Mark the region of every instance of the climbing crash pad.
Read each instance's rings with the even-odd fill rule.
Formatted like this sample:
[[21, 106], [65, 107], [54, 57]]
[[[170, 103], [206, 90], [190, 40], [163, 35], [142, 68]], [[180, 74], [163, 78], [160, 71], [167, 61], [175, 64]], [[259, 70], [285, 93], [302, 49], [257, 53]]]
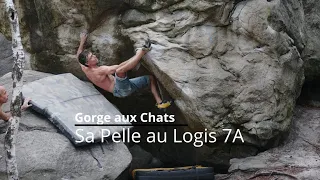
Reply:
[[180, 180], [215, 180], [213, 168], [211, 167], [191, 166], [189, 167], [169, 168], [164, 168], [144, 169], [136, 169], [132, 172], [135, 180], [173, 180], [171, 179]]
[[[22, 88], [23, 97], [31, 97], [32, 108], [38, 112], [46, 116], [54, 125], [58, 127], [65, 136], [76, 146], [88, 144], [87, 141], [81, 141], [84, 139], [92, 140], [89, 138], [94, 135], [94, 143], [101, 141], [103, 131], [105, 136], [108, 131], [112, 134], [116, 132], [121, 132], [126, 128], [130, 128], [131, 124], [125, 121], [116, 123], [121, 125], [115, 125], [115, 118], [122, 115], [117, 108], [104, 97], [99, 91], [95, 89], [93, 85], [82, 81], [70, 73], [55, 75], [38, 80], [25, 85]], [[96, 126], [98, 122], [97, 114], [101, 117], [111, 117], [106, 120], [103, 119], [102, 125]], [[86, 126], [76, 126], [76, 124], [84, 125]], [[103, 140], [106, 142], [107, 138]]]

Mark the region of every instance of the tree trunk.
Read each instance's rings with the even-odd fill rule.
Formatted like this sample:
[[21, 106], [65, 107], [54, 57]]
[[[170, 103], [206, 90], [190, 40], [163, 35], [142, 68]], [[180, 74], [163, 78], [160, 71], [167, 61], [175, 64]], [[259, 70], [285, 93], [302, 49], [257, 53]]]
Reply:
[[13, 69], [12, 74], [13, 84], [13, 88], [11, 104], [11, 112], [12, 116], [9, 120], [9, 124], [10, 123], [5, 136], [5, 148], [7, 156], [6, 158], [7, 168], [7, 172], [8, 180], [15, 180], [19, 179], [16, 158], [16, 149], [15, 151], [16, 137], [18, 132], [20, 117], [21, 119], [21, 113], [22, 95], [21, 91], [23, 83], [23, 78], [22, 80], [24, 66], [25, 56], [22, 45], [21, 40], [19, 25], [18, 16], [12, 0], [5, 0], [6, 5], [6, 9], [11, 26], [12, 36], [12, 46], [14, 61]]

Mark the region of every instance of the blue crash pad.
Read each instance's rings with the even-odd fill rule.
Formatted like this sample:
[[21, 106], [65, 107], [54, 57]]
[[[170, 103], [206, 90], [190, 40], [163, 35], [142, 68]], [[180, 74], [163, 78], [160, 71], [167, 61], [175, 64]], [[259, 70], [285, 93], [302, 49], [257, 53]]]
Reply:
[[[84, 138], [89, 137], [88, 133], [94, 133], [94, 142], [100, 142], [102, 135], [102, 129], [107, 129], [112, 133], [124, 131], [124, 128], [130, 128], [131, 124], [128, 122], [113, 122], [116, 115], [122, 115], [117, 108], [104, 97], [99, 91], [95, 89], [93, 85], [82, 81], [70, 73], [47, 77], [33, 82], [32, 82], [23, 86], [22, 92], [24, 97], [30, 97], [32, 100], [32, 108], [38, 112], [46, 116], [54, 125], [58, 127], [65, 136], [76, 146], [88, 144], [85, 142], [76, 142], [82, 140]], [[75, 124], [97, 124], [97, 119], [92, 117], [95, 115], [110, 116], [110, 122], [103, 122], [103, 126], [75, 126]], [[91, 121], [89, 122], [80, 122], [76, 120], [76, 114], [83, 113], [77, 117], [84, 119], [84, 116], [90, 117]], [[108, 126], [116, 123], [128, 125], [129, 126]], [[83, 129], [83, 131], [77, 131], [80, 136], [75, 132], [79, 129]]]

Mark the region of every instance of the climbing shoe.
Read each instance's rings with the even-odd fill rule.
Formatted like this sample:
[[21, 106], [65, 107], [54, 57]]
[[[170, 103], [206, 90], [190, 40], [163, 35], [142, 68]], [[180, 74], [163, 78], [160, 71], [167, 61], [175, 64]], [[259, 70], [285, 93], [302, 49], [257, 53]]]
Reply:
[[173, 101], [162, 101], [159, 105], [157, 102], [156, 107], [159, 109], [164, 109], [170, 106], [172, 102]]

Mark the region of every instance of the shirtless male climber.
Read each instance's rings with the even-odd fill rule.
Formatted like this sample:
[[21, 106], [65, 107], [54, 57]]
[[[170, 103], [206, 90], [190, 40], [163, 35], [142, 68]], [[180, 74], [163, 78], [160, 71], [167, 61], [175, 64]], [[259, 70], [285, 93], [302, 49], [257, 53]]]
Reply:
[[[4, 112], [2, 109], [2, 105], [5, 104], [8, 100], [8, 96], [9, 96], [6, 90], [3, 86], [0, 86], [0, 119], [5, 120], [3, 121], [8, 121], [11, 117], [11, 113], [9, 112]], [[28, 104], [31, 99], [30, 98], [26, 98], [24, 101], [23, 105], [21, 106], [21, 110], [24, 110], [33, 105], [29, 104]]]
[[[150, 87], [153, 95], [156, 101], [156, 105], [159, 109], [163, 109], [169, 107], [172, 103], [169, 101], [163, 101], [160, 97], [157, 91], [156, 86], [156, 79], [151, 75], [147, 75], [129, 79], [126, 73], [136, 67], [139, 63], [141, 59], [147, 52], [151, 50], [151, 44], [147, 43], [144, 47], [136, 49], [136, 54], [128, 60], [118, 65], [106, 66], [98, 66], [99, 59], [91, 52], [84, 49], [84, 44], [87, 38], [87, 33], [81, 33], [80, 38], [80, 44], [77, 53], [77, 57], [83, 72], [84, 72], [89, 80], [96, 85], [101, 88], [111, 93], [116, 97], [125, 97], [137, 91], [146, 87]], [[112, 75], [115, 74], [115, 76]]]

